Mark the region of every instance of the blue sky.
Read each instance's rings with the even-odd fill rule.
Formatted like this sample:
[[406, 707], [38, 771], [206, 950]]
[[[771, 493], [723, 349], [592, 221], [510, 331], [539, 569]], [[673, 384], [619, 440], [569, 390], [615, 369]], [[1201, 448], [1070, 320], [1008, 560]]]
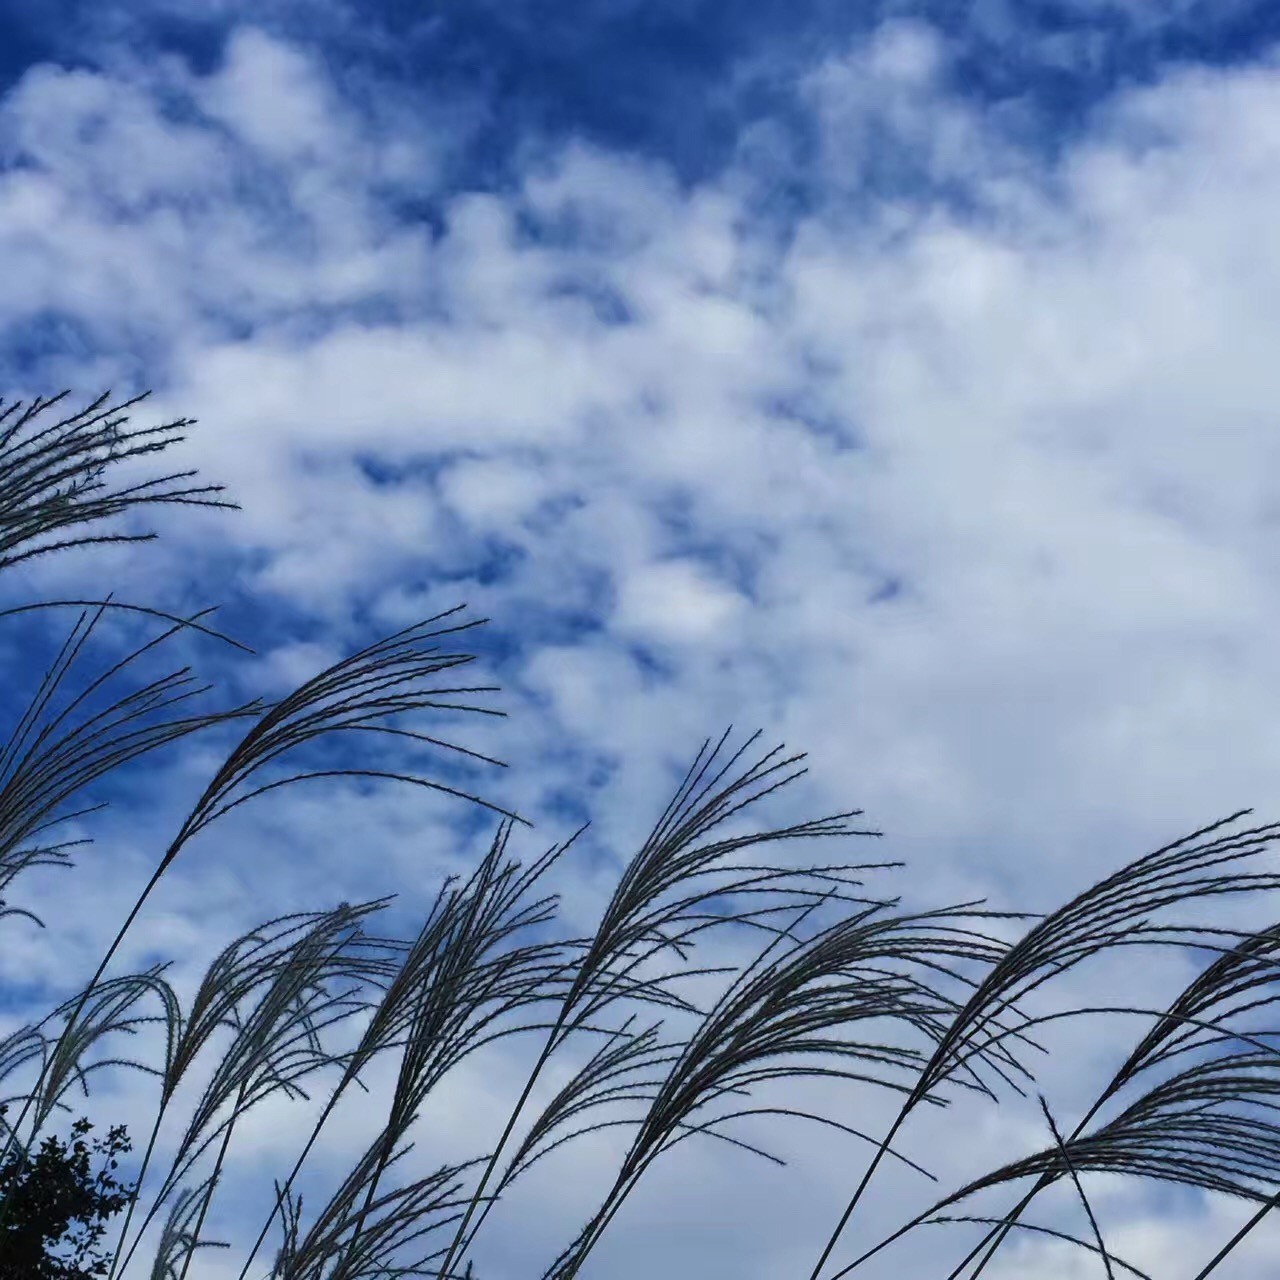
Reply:
[[[238, 691], [276, 692], [373, 634], [464, 601], [494, 622], [476, 644], [511, 719], [469, 727], [464, 740], [512, 765], [482, 785], [538, 823], [529, 854], [594, 818], [565, 910], [585, 927], [699, 741], [732, 721], [811, 752], [811, 776], [780, 814], [860, 807], [908, 867], [901, 891], [921, 907], [988, 895], [1000, 905], [1048, 908], [1123, 860], [1247, 804], [1275, 817], [1280, 378], [1272, 347], [1280, 312], [1280, 9], [1268, 3], [1081, 0], [1075, 4], [594, 3], [316, 4], [144, 1], [114, 5], [0, 4], [0, 365], [6, 394], [155, 390], [141, 418], [198, 417], [184, 456], [240, 499], [240, 514], [164, 520], [164, 543], [32, 571], [9, 591], [79, 588], [112, 577], [164, 608], [217, 600], [260, 656], [239, 666], [198, 645], [195, 658]], [[189, 971], [260, 914], [399, 890], [410, 915], [483, 834], [469, 817], [431, 797], [339, 789], [282, 795], [238, 817], [172, 870], [132, 943], [134, 958], [175, 950]], [[597, 1273], [625, 1280], [675, 1266], [760, 1280], [806, 1275], [858, 1159], [833, 1138], [808, 1134], [789, 1171], [744, 1168], [723, 1151], [691, 1151], [649, 1186], [600, 1248]], [[61, 926], [5, 942], [0, 974], [9, 989], [94, 963], [111, 904], [128, 902], [212, 756], [210, 746], [169, 761], [145, 806], [126, 788], [68, 894], [56, 877], [31, 878], [30, 905], [56, 906]], [[1234, 1209], [1103, 1182], [1095, 1200], [1117, 1250], [1162, 1278], [1240, 1218]], [[497, 1215], [483, 1275], [521, 1280], [527, 1241], [553, 1257], [610, 1161], [608, 1146], [584, 1149]], [[957, 1177], [1041, 1136], [1035, 1109], [1002, 1117], [961, 1108], [920, 1143]], [[517, 1068], [501, 1058], [457, 1079], [430, 1132], [435, 1148], [457, 1154]], [[1115, 1056], [1107, 1036], [1065, 1036], [1074, 1067], [1051, 1081], [1068, 1111]], [[1090, 1275], [1056, 1245], [1028, 1240], [989, 1275]], [[302, 1122], [279, 1114], [251, 1138], [240, 1178], [290, 1155]], [[950, 1257], [932, 1236], [907, 1245], [871, 1279]], [[1275, 1274], [1280, 1235], [1258, 1232], [1240, 1280]], [[1175, 961], [1124, 977], [1153, 1001], [1184, 972]], [[108, 1095], [120, 1116], [146, 1115], [146, 1084], [116, 1081]], [[878, 1213], [905, 1213], [918, 1189], [890, 1178]], [[334, 1139], [358, 1142], [359, 1114]], [[239, 1231], [233, 1202], [215, 1226]], [[1064, 997], [1098, 994], [1085, 976]]]
[[1041, 141], [1052, 147], [1077, 133], [1098, 101], [1121, 86], [1150, 83], [1175, 62], [1224, 67], [1253, 59], [1280, 30], [1274, 7], [1256, 0], [1225, 0], [1220, 4], [1095, 0], [1082, 4], [998, 0], [965, 6], [900, 2], [852, 6], [820, 2], [735, 4], [720, 0], [683, 4], [603, 3], [569, 7], [530, 3], [450, 3], [427, 8], [401, 3], [297, 5], [288, 3], [191, 5], [162, 0], [141, 5], [7, 4], [2, 74], [10, 85], [32, 64], [95, 65], [124, 45], [149, 56], [174, 52], [204, 71], [217, 64], [229, 26], [243, 18], [287, 39], [305, 32], [335, 76], [458, 96], [485, 117], [461, 180], [482, 174], [492, 181], [507, 168], [513, 147], [534, 131], [557, 139], [569, 135], [658, 157], [691, 183], [723, 167], [746, 120], [777, 117], [790, 102], [795, 74], [822, 52], [855, 39], [896, 16], [923, 19], [958, 41], [950, 77], [962, 92], [987, 105], [1015, 102], [1043, 132]]

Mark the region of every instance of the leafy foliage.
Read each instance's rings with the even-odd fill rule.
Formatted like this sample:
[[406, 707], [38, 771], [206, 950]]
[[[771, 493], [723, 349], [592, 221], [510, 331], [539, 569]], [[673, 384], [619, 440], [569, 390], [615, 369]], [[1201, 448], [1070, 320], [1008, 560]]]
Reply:
[[[111, 1129], [107, 1136], [85, 1141], [94, 1125], [83, 1117], [74, 1123], [70, 1142], [49, 1135], [29, 1161], [24, 1162], [13, 1156], [0, 1167], [0, 1192], [11, 1206], [6, 1225], [0, 1232], [0, 1280], [84, 1280], [105, 1275], [110, 1261], [98, 1248], [110, 1218], [126, 1206], [131, 1191], [114, 1176], [121, 1156], [131, 1150], [123, 1125]], [[96, 1155], [103, 1163], [95, 1174], [90, 1165]]]

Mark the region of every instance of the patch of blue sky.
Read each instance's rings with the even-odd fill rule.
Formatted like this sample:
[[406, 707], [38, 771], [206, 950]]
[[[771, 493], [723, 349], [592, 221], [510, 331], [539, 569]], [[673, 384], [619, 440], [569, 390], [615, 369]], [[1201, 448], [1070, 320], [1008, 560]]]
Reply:
[[566, 582], [562, 594], [550, 600], [535, 600], [521, 593], [516, 595], [516, 608], [519, 613], [519, 625], [507, 626], [500, 622], [479, 642], [488, 658], [503, 667], [510, 667], [529, 650], [539, 647], [565, 647], [579, 644], [604, 632], [606, 614], [613, 595], [612, 577], [605, 571], [589, 571], [575, 573], [573, 582]]
[[571, 832], [592, 819], [595, 795], [606, 788], [624, 766], [618, 755], [598, 750], [588, 750], [562, 744], [553, 749], [551, 759], [559, 771], [574, 777], [573, 786], [552, 786], [545, 794], [545, 807], [558, 831]]
[[[819, 439], [836, 454], [855, 452], [866, 447], [850, 414], [837, 412], [824, 402], [813, 383], [806, 386], [768, 397], [762, 406], [769, 417], [796, 424]], [[809, 361], [806, 372], [816, 380], [820, 377], [820, 371]]]
[[421, 560], [413, 576], [397, 575], [397, 581], [403, 583], [410, 594], [429, 585], [434, 591], [447, 591], [453, 584], [491, 587], [511, 581], [530, 554], [527, 548], [505, 538], [463, 533], [463, 526], [459, 526], [458, 540], [449, 542], [448, 559], [428, 557]]
[[110, 387], [116, 400], [127, 399], [163, 384], [169, 379], [174, 351], [168, 336], [123, 309], [112, 317], [113, 323], [83, 313], [75, 314], [60, 308], [41, 308], [34, 315], [20, 314], [10, 323], [0, 323], [0, 379], [11, 397], [49, 396], [70, 388], [74, 393], [82, 392], [86, 369], [105, 364], [110, 370]]
[[1015, 101], [1046, 145], [1063, 146], [1085, 121], [1094, 103], [1122, 84], [1145, 82], [1173, 61], [1225, 66], [1252, 57], [1280, 35], [1280, 10], [1263, 0], [1211, 4], [1075, 3], [1023, 0], [959, 6], [938, 0], [851, 5], [819, 0], [706, 0], [698, 5], [592, 5], [562, 9], [531, 1], [439, 5], [428, 14], [412, 3], [188, 6], [150, 2], [100, 7], [5, 0], [0, 15], [6, 34], [0, 77], [11, 82], [37, 60], [92, 62], [126, 39], [140, 53], [178, 53], [200, 71], [217, 64], [228, 23], [246, 21], [321, 45], [331, 71], [368, 71], [428, 94], [479, 100], [485, 107], [468, 159], [475, 177], [495, 179], [530, 134], [583, 137], [611, 147], [662, 156], [686, 182], [698, 181], [725, 165], [750, 120], [777, 116], [779, 83], [822, 48], [838, 48], [890, 17], [923, 19], [945, 31], [956, 43], [955, 86], [987, 106]]
[[[380, 5], [358, 5], [358, 25], [368, 32], [368, 58], [382, 66], [397, 61], [406, 79], [427, 72], [439, 87], [483, 85], [493, 108], [491, 135], [509, 140], [529, 125], [554, 136], [577, 131], [612, 147], [659, 152], [684, 179], [695, 181], [721, 165], [733, 149], [743, 120], [770, 113], [776, 101], [765, 84], [738, 76], [743, 61], [791, 68], [812, 58], [814, 50], [850, 42], [889, 18], [915, 18], [939, 27], [958, 42], [957, 85], [987, 103], [1017, 97], [1030, 100], [1057, 135], [1120, 83], [1145, 81], [1170, 60], [1222, 65], [1249, 58], [1280, 35], [1280, 13], [1264, 0], [1209, 4], [1063, 3], [1059, 0], [1012, 0], [961, 7], [942, 0], [891, 0], [856, 6], [824, 0], [705, 0], [697, 4], [598, 4], [569, 10], [536, 1], [440, 5], [425, 21], [420, 5], [394, 0]], [[285, 8], [275, 20], [288, 28], [315, 9]], [[356, 34], [356, 6], [347, 5], [342, 34]]]
[[[0, 378], [10, 391], [5, 400], [12, 399], [12, 389], [30, 386], [33, 379], [47, 377], [49, 357], [54, 354], [69, 365], [86, 362], [98, 354], [100, 347], [98, 339], [81, 319], [54, 308], [37, 308], [21, 316], [17, 322], [0, 329]], [[48, 395], [52, 389], [40, 386], [34, 393]]]
[[600, 325], [609, 328], [621, 327], [633, 322], [634, 314], [625, 297], [619, 290], [599, 281], [563, 281], [547, 291], [548, 300], [565, 299], [579, 301], [589, 308], [592, 319]]
[[887, 576], [872, 592], [868, 598], [868, 603], [875, 604], [887, 604], [901, 597], [905, 589], [903, 581], [899, 577]]
[[[753, 106], [773, 112], [769, 93], [748, 75], [745, 94], [734, 80], [743, 60], [777, 70], [790, 69], [810, 59], [817, 48], [831, 48], [865, 34], [887, 18], [918, 18], [940, 27], [956, 40], [962, 51], [956, 73], [958, 86], [985, 103], [1024, 98], [1057, 136], [1087, 112], [1091, 103], [1123, 82], [1144, 79], [1172, 57], [1224, 63], [1248, 56], [1280, 32], [1275, 7], [1262, 3], [1209, 6], [1073, 5], [1030, 2], [960, 6], [939, 1], [858, 5], [767, 0], [746, 4], [708, 0], [698, 5], [597, 5], [586, 15], [534, 3], [450, 6], [421, 42], [421, 56], [446, 66], [461, 52], [463, 67], [475, 71], [465, 53], [483, 49], [486, 81], [502, 93], [505, 127], [518, 116], [553, 134], [577, 130], [610, 146], [659, 151], [685, 180], [696, 181], [725, 163]], [[418, 6], [394, 4], [382, 10], [389, 30], [397, 31]]]
[[661, 522], [664, 542], [663, 552], [669, 558], [693, 561], [706, 568], [715, 579], [730, 586], [748, 600], [755, 599], [757, 579], [762, 563], [769, 552], [776, 549], [776, 538], [765, 530], [746, 526], [709, 530], [704, 519], [695, 512], [688, 495], [669, 493], [653, 499], [652, 510]]
[[679, 666], [655, 647], [641, 643], [632, 642], [624, 646], [641, 677], [640, 686], [642, 690], [652, 689], [671, 682], [678, 674]]

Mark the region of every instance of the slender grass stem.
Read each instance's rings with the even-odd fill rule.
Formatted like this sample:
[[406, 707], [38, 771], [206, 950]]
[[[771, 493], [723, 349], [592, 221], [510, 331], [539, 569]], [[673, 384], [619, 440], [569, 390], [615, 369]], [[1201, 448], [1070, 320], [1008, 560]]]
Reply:
[[881, 1161], [890, 1148], [899, 1130], [906, 1120], [912, 1108], [910, 1100], [903, 1106], [873, 1155], [861, 1179], [812, 1270], [809, 1280], [817, 1280], [820, 1274], [877, 1170]]
[[213, 1169], [205, 1190], [196, 1222], [191, 1233], [191, 1239], [178, 1280], [185, 1280], [199, 1243], [200, 1235], [214, 1194], [217, 1187], [235, 1124], [243, 1106], [248, 1083], [247, 1079], [241, 1086], [231, 1115], [226, 1124]]
[[238, 1280], [244, 1280], [276, 1217], [283, 1207], [294, 1183], [345, 1089], [355, 1077], [356, 1071], [348, 1069], [326, 1103], [288, 1177], [278, 1190], [275, 1203], [259, 1233], [250, 1252], [239, 1273]]
[[[122, 1264], [127, 1265], [128, 1258], [124, 1256], [124, 1247], [127, 1236], [140, 1196], [143, 1183], [150, 1166], [166, 1110], [166, 1103], [162, 1101], [158, 1108], [133, 1191], [130, 1196], [108, 1274], [108, 1280], [114, 1280], [118, 1270]], [[132, 1257], [132, 1249], [127, 1256]]]
[[440, 1269], [440, 1276], [447, 1276], [456, 1255], [459, 1264], [480, 1228], [493, 1201], [487, 1201], [475, 1229], [463, 1246], [463, 1239], [470, 1221], [494, 1171], [503, 1149], [510, 1137], [545, 1065], [555, 1048], [557, 1035], [563, 1025], [568, 1010], [562, 1010], [539, 1055], [511, 1112], [464, 1213]]
[[1280, 1203], [1280, 1190], [1266, 1200], [1250, 1219], [1226, 1242], [1194, 1278], [1194, 1280], [1202, 1280], [1215, 1270], [1218, 1266]]

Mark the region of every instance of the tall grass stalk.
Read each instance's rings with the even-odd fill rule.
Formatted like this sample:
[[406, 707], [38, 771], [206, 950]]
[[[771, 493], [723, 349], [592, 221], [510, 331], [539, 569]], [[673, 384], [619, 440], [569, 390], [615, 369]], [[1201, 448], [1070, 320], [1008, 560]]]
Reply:
[[[157, 1078], [152, 1121], [107, 1277], [124, 1280], [152, 1236], [151, 1280], [190, 1280], [226, 1201], [250, 1115], [267, 1102], [299, 1103], [319, 1078], [328, 1089], [288, 1174], [275, 1180], [238, 1278], [246, 1280], [273, 1226], [281, 1231], [270, 1280], [364, 1280], [395, 1275], [474, 1280], [479, 1243], [518, 1180], [587, 1135], [625, 1134], [617, 1167], [579, 1229], [542, 1269], [543, 1280], [580, 1277], [640, 1183], [679, 1145], [694, 1137], [781, 1165], [783, 1159], [742, 1132], [744, 1121], [766, 1117], [820, 1125], [871, 1149], [809, 1279], [839, 1280], [921, 1226], [961, 1223], [984, 1230], [947, 1278], [979, 1278], [1014, 1232], [1083, 1249], [1107, 1277], [1144, 1274], [1110, 1248], [1087, 1183], [1095, 1173], [1117, 1174], [1248, 1199], [1258, 1210], [1199, 1273], [1204, 1280], [1280, 1200], [1280, 1026], [1280, 924], [1253, 931], [1212, 927], [1199, 915], [1217, 901], [1274, 894], [1280, 878], [1270, 858], [1280, 825], [1241, 826], [1246, 809], [1141, 856], [1046, 915], [991, 910], [981, 901], [923, 910], [867, 889], [867, 880], [900, 865], [889, 861], [810, 862], [790, 856], [798, 841], [881, 834], [854, 824], [861, 809], [777, 826], [755, 821], [761, 808], [804, 775], [804, 755], [727, 733], [704, 742], [586, 936], [565, 936], [550, 883], [586, 827], [524, 864], [510, 852], [520, 817], [410, 762], [402, 754], [436, 750], [482, 765], [502, 765], [422, 723], [443, 715], [499, 715], [475, 700], [494, 688], [457, 679], [473, 658], [454, 642], [477, 625], [451, 609], [360, 649], [279, 699], [205, 707], [215, 690], [180, 663], [149, 669], [187, 641], [247, 647], [210, 626], [208, 610], [184, 615], [106, 595], [102, 599], [5, 602], [0, 622], [72, 607], [75, 619], [44, 669], [31, 672], [0, 757], [0, 921], [43, 927], [35, 913], [6, 899], [21, 876], [37, 867], [68, 868], [88, 838], [55, 829], [95, 814], [94, 785], [196, 733], [239, 734], [178, 826], [89, 981], [45, 1017], [0, 1039], [0, 1082], [21, 1081], [3, 1117], [4, 1154], [25, 1163], [39, 1134], [105, 1071], [139, 1070]], [[367, 929], [391, 899], [275, 916], [222, 948], [185, 1001], [163, 962], [128, 975], [109, 970], [160, 879], [197, 834], [212, 839], [223, 816], [284, 786], [342, 779], [404, 783], [462, 800], [495, 814], [496, 829], [473, 869], [444, 880], [412, 937], [383, 937]], [[181, 470], [147, 481], [128, 474], [181, 439], [188, 420], [137, 430], [107, 397], [59, 420], [56, 398], [0, 408], [0, 570], [29, 582], [45, 556], [151, 539], [137, 517], [161, 505], [229, 507], [220, 490]], [[950, 1190], [836, 1271], [834, 1253], [885, 1162], [938, 1181], [903, 1145], [911, 1118], [961, 1098], [995, 1104], [1036, 1095], [1050, 1141]], [[405, 1173], [428, 1102], [449, 1076], [483, 1048], [531, 1046], [489, 1150]], [[1149, 1025], [1074, 1128], [1063, 1128], [1032, 1071], [1042, 1029], [1060, 1021], [1120, 1015]], [[1194, 979], [1162, 1007], [1116, 1000], [1028, 1012], [1031, 1001], [1086, 961], [1171, 949], [1208, 958]], [[374, 1128], [326, 1196], [297, 1189], [342, 1101], [383, 1066], [393, 1078]], [[873, 1133], [854, 1116], [755, 1094], [818, 1080], [847, 1082], [859, 1097], [894, 1099], [890, 1122]], [[1040, 1192], [1069, 1181], [1082, 1232], [1020, 1220]], [[952, 1212], [968, 1199], [1023, 1188], [1004, 1216]], [[123, 1054], [118, 1042], [146, 1031], [153, 1053]], [[93, 653], [109, 642], [117, 655], [93, 667]]]
[[[1059, 975], [1100, 954], [1122, 947], [1191, 947], [1201, 940], [1201, 927], [1153, 924], [1149, 921], [1172, 908], [1221, 896], [1273, 890], [1280, 887], [1280, 875], [1239, 869], [1259, 857], [1280, 834], [1276, 824], [1233, 832], [1202, 844], [1193, 842], [1230, 826], [1252, 811], [1242, 810], [1137, 859], [1037, 922], [1024, 936], [1008, 948], [953, 1021], [891, 1125], [885, 1142], [891, 1142], [919, 1102], [966, 1060], [966, 1052], [989, 1041], [992, 1019], [1016, 1008], [1017, 1003]], [[810, 1275], [817, 1280], [873, 1176], [882, 1154], [876, 1153], [849, 1201]]]

